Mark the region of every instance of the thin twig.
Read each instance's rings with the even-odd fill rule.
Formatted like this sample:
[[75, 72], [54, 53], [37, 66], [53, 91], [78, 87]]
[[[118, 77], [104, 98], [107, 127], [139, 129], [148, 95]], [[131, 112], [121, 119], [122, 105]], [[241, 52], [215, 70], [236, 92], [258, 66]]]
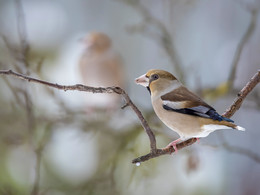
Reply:
[[132, 101], [128, 95], [124, 90], [119, 87], [105, 87], [107, 88], [101, 87], [94, 87], [86, 86], [81, 84], [71, 85], [62, 85], [56, 84], [49, 82], [33, 78], [22, 74], [16, 73], [11, 70], [2, 70], [1, 69], [0, 74], [7, 75], [11, 75], [20, 79], [25, 80], [29, 82], [32, 82], [42, 84], [51, 87], [66, 91], [69, 90], [83, 91], [87, 92], [98, 93], [115, 93], [123, 96], [127, 104], [131, 107], [138, 117], [150, 140], [151, 151], [153, 154], [156, 150], [156, 142], [155, 137], [147, 122], [144, 118], [141, 112]]

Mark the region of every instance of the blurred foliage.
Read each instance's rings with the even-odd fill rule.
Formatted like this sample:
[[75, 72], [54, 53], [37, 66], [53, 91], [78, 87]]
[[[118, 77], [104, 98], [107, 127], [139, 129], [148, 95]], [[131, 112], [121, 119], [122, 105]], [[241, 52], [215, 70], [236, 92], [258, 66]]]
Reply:
[[[74, 106], [66, 97], [65, 93], [12, 78], [1, 76], [0, 81], [0, 164], [0, 194], [9, 195], [37, 194], [41, 195], [64, 194], [91, 194], [95, 195], [106, 194], [194, 194], [225, 194], [224, 189], [229, 185], [225, 183], [228, 179], [223, 176], [229, 170], [221, 164], [224, 160], [217, 157], [221, 155], [211, 151], [206, 154], [197, 152], [192, 148], [185, 149], [172, 158], [166, 156], [151, 160], [138, 167], [131, 164], [132, 159], [149, 151], [149, 140], [133, 112], [128, 108], [111, 113], [103, 110], [89, 114], [84, 107], [84, 103], [80, 106]], [[43, 80], [50, 80], [53, 69], [49, 62], [54, 61], [59, 51], [52, 49], [43, 51], [35, 50], [28, 44], [26, 35], [25, 22], [17, 17], [17, 23], [21, 22], [23, 30], [18, 31], [18, 43], [13, 43], [12, 37], [0, 35], [1, 42], [0, 47], [0, 69], [12, 69], [20, 73], [24, 73]], [[180, 58], [176, 53], [176, 45], [174, 37], [168, 28], [172, 24], [163, 22], [155, 16], [149, 8], [150, 1], [124, 0], [124, 6], [130, 6], [138, 11], [143, 19], [140, 25], [133, 26], [132, 30], [139, 32], [150, 38], [163, 48], [177, 72], [179, 71], [182, 81], [186, 81], [186, 71]], [[54, 150], [58, 132], [65, 133], [68, 129], [77, 134], [70, 137], [72, 143], [76, 142], [86, 135], [89, 139], [82, 139], [89, 144], [82, 150], [89, 153], [83, 153], [73, 150], [78, 158], [70, 159], [71, 167], [65, 167], [66, 171], [72, 171], [82, 159], [94, 164], [92, 170], [88, 170], [87, 177], [82, 179], [74, 178], [71, 173], [71, 179], [61, 171], [62, 162], [56, 163], [53, 162], [62, 157], [56, 152], [56, 156], [49, 154]], [[166, 129], [154, 114], [153, 110], [146, 110], [144, 114], [147, 120], [156, 133], [158, 148], [167, 144], [175, 135], [170, 133], [166, 135], [164, 129]], [[214, 100], [231, 92], [228, 83], [224, 82], [214, 89], [198, 89], [207, 97]], [[22, 15], [21, 1], [15, 1]], [[66, 149], [57, 151], [66, 154], [71, 154], [64, 145]], [[191, 2], [195, 7], [196, 1], [184, 1]], [[80, 142], [76, 147], [83, 147]], [[259, 193], [259, 188], [254, 191]]]
[[219, 98], [224, 96], [230, 91], [229, 84], [228, 82], [223, 82], [225, 83], [222, 83], [218, 86], [216, 88], [210, 89], [204, 89], [202, 93], [204, 94], [202, 95], [208, 99], [213, 100], [215, 100]]

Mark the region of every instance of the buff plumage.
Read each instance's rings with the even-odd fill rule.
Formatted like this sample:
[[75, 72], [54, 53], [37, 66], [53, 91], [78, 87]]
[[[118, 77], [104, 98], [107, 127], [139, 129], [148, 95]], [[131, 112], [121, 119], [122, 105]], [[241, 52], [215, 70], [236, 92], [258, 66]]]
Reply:
[[176, 145], [179, 141], [184, 140], [191, 138], [199, 138], [208, 136], [212, 132], [216, 130], [223, 129], [235, 129], [243, 131], [246, 130], [242, 127], [238, 126], [230, 119], [224, 117], [218, 114], [215, 109], [202, 100], [202, 99], [190, 91], [177, 80], [177, 78], [170, 73], [166, 71], [153, 69], [149, 71], [135, 80], [137, 84], [139, 84], [147, 88], [151, 95], [152, 105], [156, 114], [164, 124], [174, 131], [179, 134], [180, 138], [170, 143], [168, 146], [173, 146], [176, 150]]

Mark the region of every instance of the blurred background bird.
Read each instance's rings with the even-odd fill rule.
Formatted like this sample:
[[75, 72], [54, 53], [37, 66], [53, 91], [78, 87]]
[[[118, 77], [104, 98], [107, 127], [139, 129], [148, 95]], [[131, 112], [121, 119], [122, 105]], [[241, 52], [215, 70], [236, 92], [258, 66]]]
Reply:
[[[94, 87], [101, 87], [118, 86], [124, 88], [125, 84], [125, 74], [121, 57], [118, 53], [114, 51], [111, 40], [106, 34], [99, 32], [91, 32], [84, 37], [81, 41], [84, 48], [79, 61], [79, 68], [83, 83], [86, 85]], [[100, 110], [113, 111], [120, 106], [120, 96], [116, 94], [98, 94], [86, 93], [86, 108], [87, 112], [91, 112], [94, 110]]]

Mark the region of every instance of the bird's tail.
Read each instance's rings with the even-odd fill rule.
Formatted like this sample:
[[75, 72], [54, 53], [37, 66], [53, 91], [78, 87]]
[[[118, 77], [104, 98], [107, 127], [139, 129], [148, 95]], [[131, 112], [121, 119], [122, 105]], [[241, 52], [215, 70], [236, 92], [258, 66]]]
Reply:
[[226, 121], [213, 121], [216, 123], [214, 124], [223, 125], [227, 127], [241, 131], [245, 131], [245, 128], [242, 127], [230, 122]]
[[246, 129], [240, 126], [235, 126], [235, 129], [242, 131], [246, 131], [244, 130]]
[[245, 131], [245, 128], [244, 128], [233, 123], [227, 122], [225, 121], [221, 121], [225, 123], [225, 125], [234, 129], [241, 131]]

